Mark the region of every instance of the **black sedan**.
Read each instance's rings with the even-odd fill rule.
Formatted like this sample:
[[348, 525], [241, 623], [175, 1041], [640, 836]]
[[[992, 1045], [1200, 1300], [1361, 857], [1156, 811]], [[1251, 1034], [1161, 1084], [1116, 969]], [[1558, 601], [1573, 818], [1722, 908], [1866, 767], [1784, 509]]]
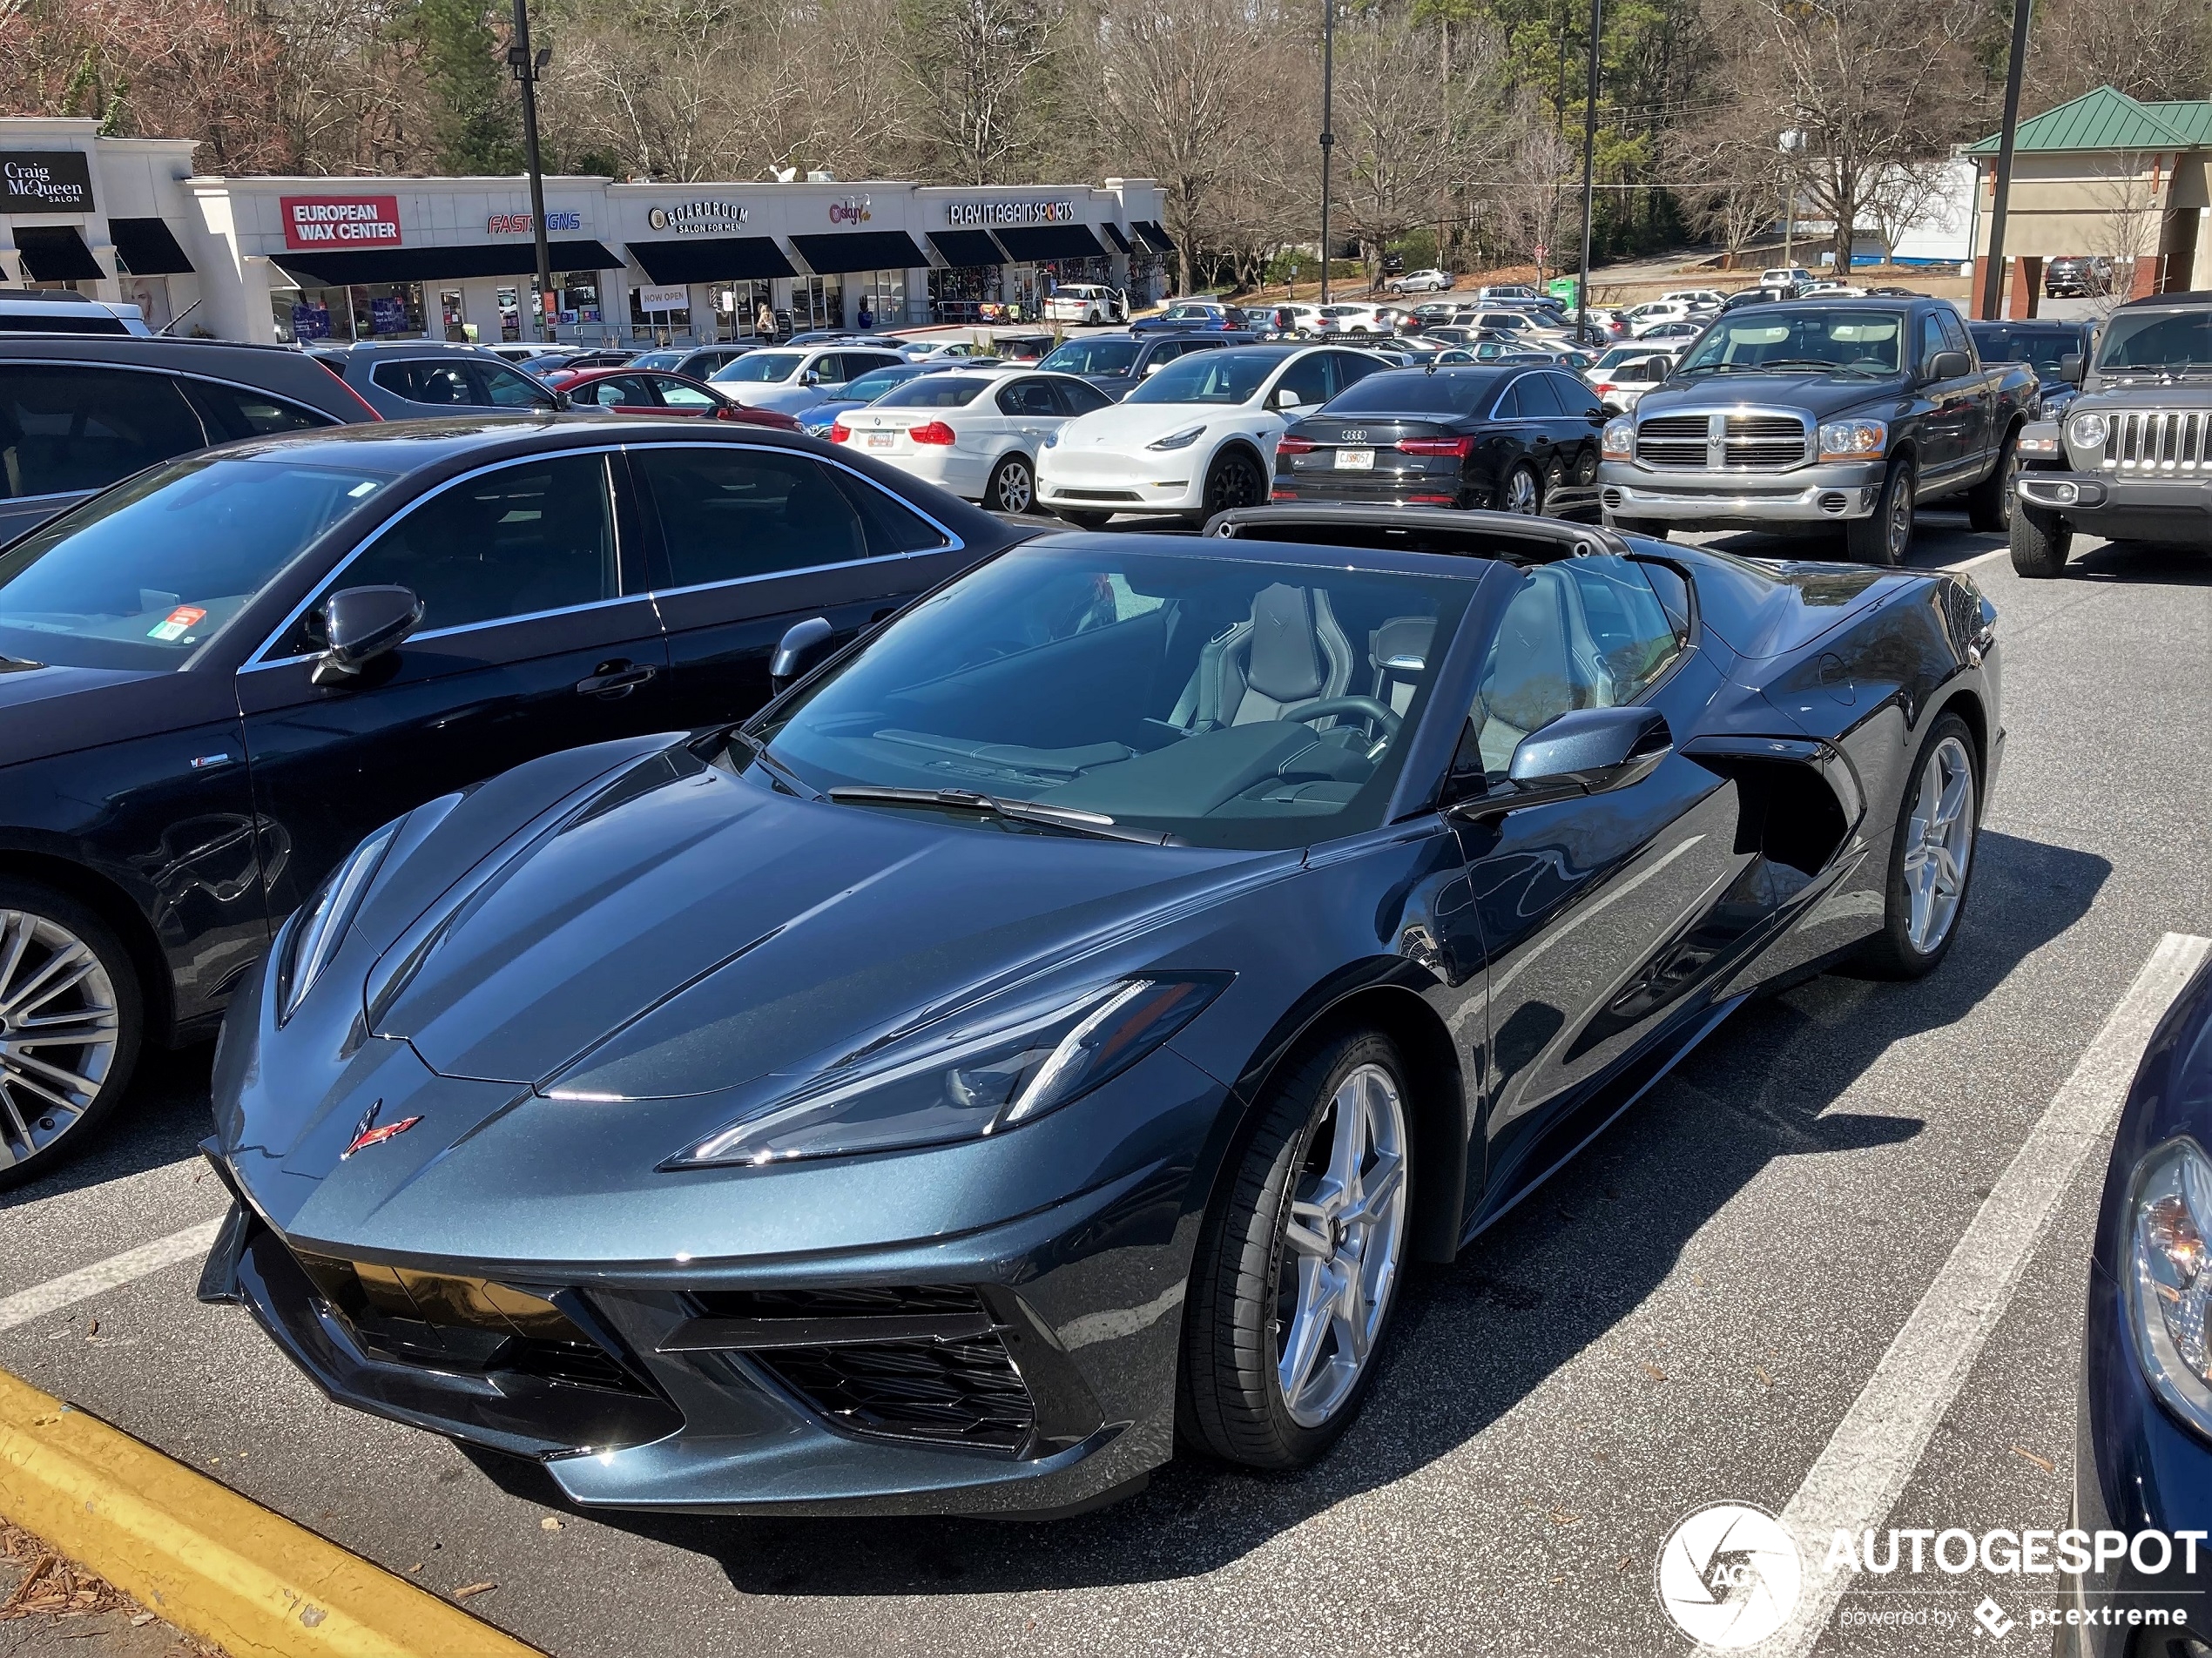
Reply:
[[2000, 736], [1994, 614], [1960, 576], [1748, 561], [1506, 515], [1259, 509], [1235, 516], [1264, 540], [1058, 534], [1021, 545], [938, 590], [731, 731], [604, 743], [526, 763], [472, 793], [447, 792], [375, 831], [280, 938], [235, 1004], [214, 1066], [215, 1163], [239, 1200], [202, 1277], [203, 1297], [243, 1302], [285, 1352], [341, 1402], [529, 1457], [577, 1504], [727, 1513], [1051, 1513], [1125, 1492], [1186, 1443], [1244, 1466], [1283, 1470], [1320, 1456], [1359, 1410], [1413, 1263], [1447, 1261], [1754, 994], [1837, 959], [1903, 978], [1936, 968], [1958, 934]]
[[1600, 437], [1607, 415], [1598, 397], [1576, 377], [1553, 368], [1478, 366], [1406, 369], [1372, 374], [1345, 391], [1313, 415], [1292, 424], [1276, 445], [1275, 502], [1337, 502], [1500, 509], [1521, 514], [1560, 513], [1595, 503]]
[[1155, 371], [1190, 353], [1252, 342], [1250, 334], [1186, 332], [1137, 334], [1128, 333], [1090, 334], [1069, 339], [1055, 347], [1037, 364], [1038, 368], [1078, 375], [1117, 402]]
[[806, 439], [721, 423], [578, 415], [362, 426], [235, 443], [140, 473], [0, 549], [0, 1184], [45, 1168], [117, 1102], [143, 1041], [170, 1045], [212, 1032], [233, 988], [266, 950], [273, 931], [367, 832], [400, 811], [536, 756], [573, 745], [730, 720], [767, 699], [772, 652], [793, 618], [819, 616], [845, 637], [1020, 533], [921, 482]]

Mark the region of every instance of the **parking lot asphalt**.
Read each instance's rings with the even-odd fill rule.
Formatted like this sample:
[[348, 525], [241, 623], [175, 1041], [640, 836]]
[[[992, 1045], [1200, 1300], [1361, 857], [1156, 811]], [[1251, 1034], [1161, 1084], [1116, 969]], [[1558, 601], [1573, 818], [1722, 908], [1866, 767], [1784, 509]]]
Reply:
[[[2007, 748], [1955, 950], [1935, 976], [1909, 987], [1829, 975], [1746, 1008], [1548, 1185], [1445, 1268], [1414, 1280], [1365, 1416], [1319, 1467], [1278, 1479], [1179, 1462], [1121, 1506], [1062, 1522], [725, 1520], [587, 1515], [561, 1507], [537, 1471], [328, 1405], [236, 1309], [199, 1305], [189, 1260], [0, 1331], [0, 1364], [434, 1591], [490, 1582], [469, 1608], [561, 1655], [1036, 1652], [1686, 1653], [1654, 1594], [1654, 1558], [1677, 1518], [1708, 1501], [1786, 1506], [2034, 1126], [2165, 933], [2212, 934], [2206, 778], [2212, 776], [2212, 562], [2138, 548], [2088, 545], [2059, 582], [2020, 582], [1990, 538], [1934, 515], [1913, 562], [1968, 566], [2000, 609]], [[2023, 1265], [2015, 1297], [1933, 1427], [1885, 1525], [2020, 1528], [2067, 1523], [2087, 1229], [2103, 1167], [2091, 1155]], [[222, 1212], [222, 1192], [192, 1150], [206, 1129], [206, 1048], [152, 1060], [105, 1145], [0, 1205], [0, 1302]], [[2027, 1614], [2047, 1592], [1973, 1574], [1914, 1592], [1958, 1621], [1949, 1630], [1828, 1628], [1818, 1654], [1968, 1654], [1998, 1649], [1964, 1614], [1987, 1593], [2020, 1622], [2006, 1648], [2033, 1650]], [[1746, 553], [1787, 550], [1746, 536], [1714, 538]]]

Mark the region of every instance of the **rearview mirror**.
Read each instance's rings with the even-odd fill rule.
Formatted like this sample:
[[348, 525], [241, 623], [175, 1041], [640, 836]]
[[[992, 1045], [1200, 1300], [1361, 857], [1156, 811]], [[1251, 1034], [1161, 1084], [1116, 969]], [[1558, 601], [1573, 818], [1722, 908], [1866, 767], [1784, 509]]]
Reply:
[[1672, 750], [1671, 732], [1662, 714], [1645, 706], [1571, 710], [1523, 738], [1513, 751], [1507, 785], [1457, 804], [1453, 810], [1460, 815], [1477, 819], [1494, 817], [1524, 807], [1605, 792], [1626, 787], [1649, 775]]
[[425, 614], [422, 601], [410, 590], [401, 586], [369, 586], [344, 590], [331, 595], [320, 609], [320, 631], [326, 645], [311, 671], [311, 683], [324, 688], [341, 686], [358, 679], [367, 664], [397, 647], [420, 626]]
[[828, 655], [835, 632], [826, 617], [817, 617], [797, 623], [785, 632], [771, 662], [772, 690], [777, 694], [808, 672]]

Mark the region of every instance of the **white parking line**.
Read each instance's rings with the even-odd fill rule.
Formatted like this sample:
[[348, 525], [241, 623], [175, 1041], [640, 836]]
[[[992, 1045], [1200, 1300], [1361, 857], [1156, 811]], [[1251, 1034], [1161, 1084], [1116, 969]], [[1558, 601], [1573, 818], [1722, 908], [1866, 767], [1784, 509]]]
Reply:
[[1995, 560], [2010, 557], [2010, 549], [2008, 546], [1996, 549], [1953, 563], [1939, 567], [1946, 571], [1963, 571]]
[[1931, 1438], [2014, 1295], [2021, 1274], [2077, 1171], [2094, 1155], [2103, 1155], [2137, 1066], [2159, 1020], [2212, 948], [2212, 940], [2168, 933], [2162, 940], [2006, 1168], [1781, 1516], [1806, 1555], [1806, 1588], [1792, 1621], [1757, 1649], [1761, 1658], [1801, 1658], [1824, 1632], [1850, 1576], [1819, 1570], [1835, 1529], [1860, 1533], [1880, 1525], [1902, 1493]]
[[219, 1217], [158, 1239], [0, 1300], [0, 1331], [7, 1331], [179, 1263], [202, 1257], [212, 1246], [223, 1221]]

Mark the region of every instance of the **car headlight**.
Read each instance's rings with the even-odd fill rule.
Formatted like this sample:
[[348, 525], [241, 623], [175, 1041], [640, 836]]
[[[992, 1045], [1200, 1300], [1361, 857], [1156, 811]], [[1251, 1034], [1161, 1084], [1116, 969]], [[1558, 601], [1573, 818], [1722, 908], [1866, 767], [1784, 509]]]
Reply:
[[1158, 439], [1147, 445], [1148, 448], [1154, 451], [1168, 451], [1177, 450], [1190, 447], [1203, 435], [1206, 428], [1203, 424], [1187, 428]]
[[320, 974], [336, 954], [405, 818], [394, 820], [366, 839], [310, 897], [293, 922], [280, 965], [278, 1024], [287, 1021], [307, 995]]
[[1633, 419], [1623, 417], [1609, 421], [1603, 429], [1602, 436], [1602, 450], [1603, 458], [1610, 460], [1627, 460], [1632, 458], [1635, 430]]
[[1878, 457], [1886, 451], [1887, 425], [1882, 421], [1860, 419], [1823, 423], [1818, 431], [1820, 458], [1824, 461], [1850, 461]]
[[1117, 1075], [1181, 1030], [1227, 985], [1228, 975], [1145, 975], [1097, 985], [1080, 994], [982, 1020], [939, 1028], [857, 1068], [844, 1067], [771, 1102], [678, 1155], [663, 1166], [673, 1169], [850, 1155], [972, 1139], [1032, 1122]]
[[2200, 1432], [2212, 1436], [2212, 1349], [2208, 1348], [2208, 1319], [2212, 1309], [2212, 1162], [2193, 1141], [2182, 1137], [2155, 1149], [2139, 1164], [2128, 1212], [2130, 1256], [2127, 1288], [2141, 1358], [2148, 1378], [2166, 1405]]
[[2093, 412], [2084, 412], [2074, 416], [2068, 425], [2068, 436], [2074, 446], [2087, 450], [2098, 450], [2102, 448], [2108, 436], [2109, 424], [2105, 415]]
[[1042, 437], [1040, 447], [1046, 449], [1055, 448], [1059, 441], [1059, 433], [1056, 428], [1045, 431]]

